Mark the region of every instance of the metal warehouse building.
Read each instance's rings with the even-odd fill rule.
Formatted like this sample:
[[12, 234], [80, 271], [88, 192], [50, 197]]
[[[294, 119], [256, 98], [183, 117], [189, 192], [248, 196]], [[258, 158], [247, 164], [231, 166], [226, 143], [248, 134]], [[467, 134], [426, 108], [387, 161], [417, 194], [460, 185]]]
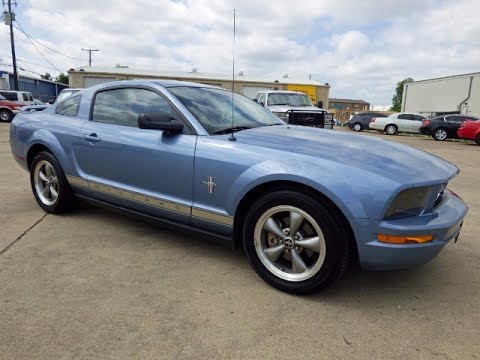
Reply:
[[[47, 102], [51, 100], [55, 100], [57, 96], [63, 89], [68, 87], [67, 85], [55, 82], [23, 75], [18, 76], [19, 91], [23, 91], [30, 92], [34, 98], [44, 102]], [[7, 71], [0, 70], [0, 90], [14, 90], [14, 74]]]
[[458, 113], [468, 115], [480, 116], [480, 73], [466, 74], [411, 82], [404, 85], [402, 104], [402, 111], [413, 112], [418, 112], [427, 115], [439, 115], [453, 113]]
[[[147, 79], [164, 79], [188, 81], [218, 86], [228, 89], [232, 89], [232, 79], [231, 75], [225, 75], [201, 73], [195, 71], [189, 72], [172, 72], [136, 69], [121, 67], [81, 67], [69, 71], [70, 86], [82, 88], [91, 86], [110, 81], [134, 79], [142, 78]], [[315, 104], [321, 103], [321, 107], [328, 108], [328, 102], [330, 86], [315, 80], [303, 79], [295, 79], [285, 76], [278, 78], [256, 78], [247, 76], [240, 72], [235, 76], [235, 92], [242, 94], [250, 98], [254, 97], [259, 90], [271, 89], [301, 91], [307, 94]]]

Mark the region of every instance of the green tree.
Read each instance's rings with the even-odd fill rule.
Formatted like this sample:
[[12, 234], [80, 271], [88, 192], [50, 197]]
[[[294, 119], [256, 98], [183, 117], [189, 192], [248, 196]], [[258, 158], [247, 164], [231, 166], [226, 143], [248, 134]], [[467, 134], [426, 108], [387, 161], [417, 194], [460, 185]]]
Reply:
[[390, 111], [399, 112], [401, 111], [402, 100], [403, 94], [404, 84], [411, 82], [413, 82], [413, 78], [407, 78], [397, 83], [394, 96], [392, 98], [392, 105], [390, 109]]
[[69, 85], [69, 78], [67, 74], [61, 73], [55, 78], [55, 80], [56, 82], [61, 83], [68, 85]]
[[41, 75], [41, 78], [46, 80], [50, 80], [50, 81], [52, 80], [52, 76], [47, 72], [47, 73], [44, 74], [46, 75]]

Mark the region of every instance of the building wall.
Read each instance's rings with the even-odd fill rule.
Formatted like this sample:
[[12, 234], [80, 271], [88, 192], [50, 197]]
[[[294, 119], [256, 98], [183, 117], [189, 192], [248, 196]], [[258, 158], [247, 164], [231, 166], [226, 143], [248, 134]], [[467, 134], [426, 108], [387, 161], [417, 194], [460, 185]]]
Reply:
[[[62, 84], [56, 83], [39, 79], [32, 78], [21, 76], [20, 75], [18, 83], [19, 87], [19, 91], [23, 91], [30, 92], [34, 98], [46, 102], [50, 100], [54, 100], [60, 91], [69, 86]], [[11, 90], [14, 80], [13, 74], [3, 73], [0, 79], [0, 89]]]
[[[114, 74], [110, 73], [106, 74], [96, 73], [90, 73], [82, 71], [69, 72], [70, 86], [76, 88], [84, 88], [86, 83], [97, 81], [97, 83], [101, 83], [101, 78], [105, 79], [105, 82], [112, 81], [112, 77], [116, 80], [123, 80], [138, 79], [139, 75], [132, 75]], [[269, 82], [243, 81], [240, 75], [235, 81], [235, 86], [234, 91], [240, 94], [244, 94], [246, 88], [251, 88], [255, 87], [265, 89], [287, 90], [292, 84]], [[232, 81], [222, 80], [194, 78], [161, 77], [165, 79], [189, 81], [218, 86], [228, 89], [232, 89]], [[323, 102], [324, 108], [328, 109], [329, 86], [327, 85], [317, 86], [311, 85], [312, 89], [312, 96], [316, 96], [315, 104], [319, 101]], [[158, 79], [158, 76], [146, 76], [142, 75], [141, 78], [150, 79]], [[87, 80], [84, 79], [89, 77], [95, 79]], [[292, 85], [296, 87], [303, 85]]]
[[[480, 115], [480, 74], [472, 74], [446, 78], [415, 82], [405, 84], [402, 102], [402, 111], [415, 112], [419, 112], [428, 115], [442, 113], [456, 113]], [[472, 80], [470, 99], [466, 100], [469, 94], [470, 83]]]

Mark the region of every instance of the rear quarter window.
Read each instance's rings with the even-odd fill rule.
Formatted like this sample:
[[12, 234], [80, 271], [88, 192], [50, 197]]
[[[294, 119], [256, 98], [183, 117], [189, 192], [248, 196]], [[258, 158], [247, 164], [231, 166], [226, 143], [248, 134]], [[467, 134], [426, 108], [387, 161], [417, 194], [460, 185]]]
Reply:
[[55, 111], [56, 114], [66, 116], [76, 116], [78, 115], [79, 107], [81, 100], [81, 95], [77, 95], [68, 98], [57, 105]]

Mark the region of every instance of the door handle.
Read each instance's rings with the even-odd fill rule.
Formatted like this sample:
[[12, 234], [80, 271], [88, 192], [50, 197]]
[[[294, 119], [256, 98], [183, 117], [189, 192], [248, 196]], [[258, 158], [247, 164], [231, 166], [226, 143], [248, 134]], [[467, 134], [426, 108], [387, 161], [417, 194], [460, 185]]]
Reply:
[[83, 139], [89, 142], [97, 142], [101, 141], [101, 138], [98, 137], [97, 134], [93, 133], [89, 134], [85, 134], [83, 135]]

